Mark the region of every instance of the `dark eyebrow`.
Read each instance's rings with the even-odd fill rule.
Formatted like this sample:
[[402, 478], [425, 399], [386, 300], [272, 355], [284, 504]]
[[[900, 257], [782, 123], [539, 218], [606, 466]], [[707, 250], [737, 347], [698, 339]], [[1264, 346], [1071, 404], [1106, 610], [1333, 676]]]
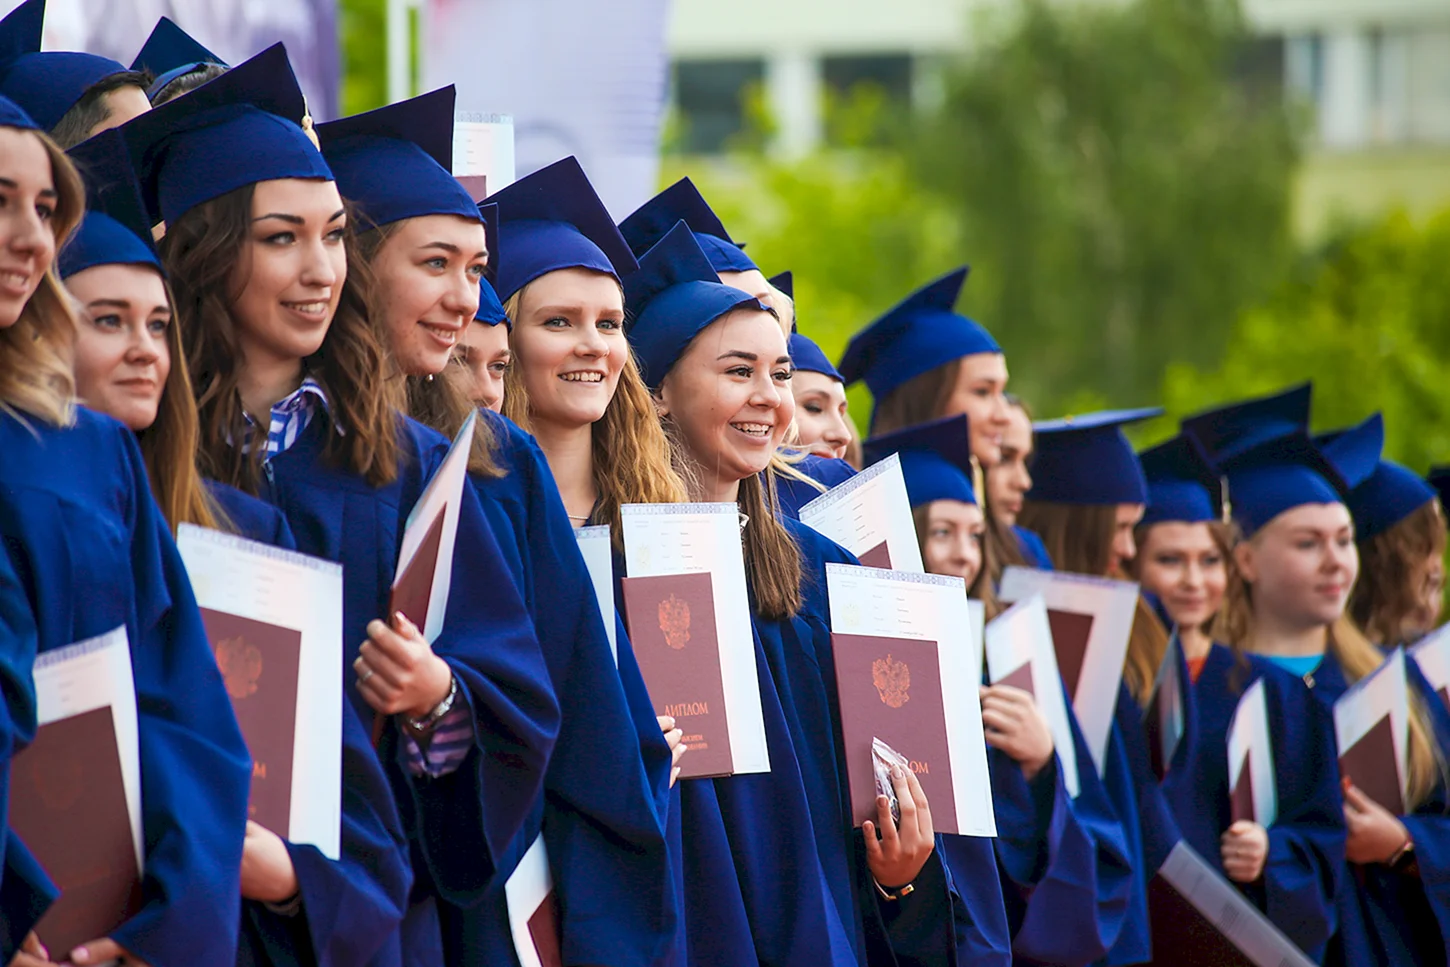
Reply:
[[[425, 243], [419, 247], [425, 249], [438, 249], [456, 255], [461, 255], [463, 251], [460, 247], [452, 243], [439, 240], [429, 242]], [[470, 261], [480, 259], [487, 261], [489, 254], [486, 249], [476, 252], [470, 259]]]
[[[299, 216], [285, 213], [277, 213], [273, 212], [259, 216], [253, 219], [254, 223], [262, 220], [275, 219], [296, 225], [305, 225], [305, 219]], [[343, 218], [346, 213], [345, 209], [340, 209], [327, 220], [329, 224]]]
[[[0, 176], [0, 186], [18, 190], [19, 186], [17, 182], [4, 176]], [[58, 191], [53, 187], [41, 189], [39, 193], [42, 197], [53, 198], [58, 197]]]
[[[99, 298], [86, 303], [87, 310], [98, 307], [105, 308], [130, 309], [131, 304], [130, 300], [111, 298]], [[172, 308], [166, 304], [160, 304], [153, 307], [148, 314], [163, 313], [172, 315]]]
[[788, 355], [786, 356], [777, 357], [776, 364], [779, 365], [792, 365], [793, 361]]
[[717, 357], [717, 361], [732, 358], [737, 358], [753, 362], [760, 360], [757, 354], [738, 350], [730, 350]]

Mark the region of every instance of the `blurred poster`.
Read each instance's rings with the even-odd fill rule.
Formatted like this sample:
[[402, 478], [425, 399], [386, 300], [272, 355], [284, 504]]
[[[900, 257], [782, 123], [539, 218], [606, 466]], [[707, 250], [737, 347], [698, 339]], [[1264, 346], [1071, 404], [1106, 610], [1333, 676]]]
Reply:
[[422, 0], [420, 90], [456, 83], [460, 111], [505, 114], [513, 117], [518, 178], [571, 154], [577, 157], [616, 220], [622, 218], [655, 193], [658, 168], [658, 138], [667, 92], [666, 22], [669, 0]]
[[[48, 0], [44, 36], [44, 50], [80, 50], [107, 56], [129, 65], [160, 16], [169, 16], [197, 40], [233, 65], [278, 41], [284, 42], [315, 119], [319, 121], [337, 117], [340, 69], [336, 0]], [[0, 3], [7, 10], [15, 4]]]

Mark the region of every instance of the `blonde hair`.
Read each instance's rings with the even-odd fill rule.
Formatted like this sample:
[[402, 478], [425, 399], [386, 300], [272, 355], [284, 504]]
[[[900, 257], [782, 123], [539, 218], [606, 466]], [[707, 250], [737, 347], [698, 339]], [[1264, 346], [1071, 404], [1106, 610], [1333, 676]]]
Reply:
[[[600, 419], [593, 424], [591, 436], [592, 471], [598, 499], [589, 523], [610, 525], [615, 547], [622, 550], [621, 506], [627, 503], [676, 503], [688, 501], [688, 491], [670, 443], [659, 420], [653, 400], [641, 376], [632, 352], [628, 351], [616, 389]], [[532, 430], [531, 406], [522, 375], [523, 363], [518, 361], [506, 370], [503, 414], [528, 432]], [[508, 318], [517, 323], [519, 309], [527, 284], [504, 303]]]
[[[1410, 814], [1428, 798], [1439, 783], [1447, 779], [1446, 765], [1436, 746], [1433, 727], [1427, 709], [1417, 693], [1410, 689], [1408, 792], [1405, 807]], [[1343, 614], [1328, 627], [1327, 650], [1341, 666], [1347, 683], [1351, 685], [1373, 672], [1385, 658], [1356, 625], [1348, 614]], [[1217, 629], [1223, 639], [1237, 651], [1255, 652], [1252, 587], [1235, 566], [1230, 570], [1222, 617]]]
[[[74, 420], [75, 388], [71, 356], [76, 324], [75, 305], [57, 277], [54, 258], [14, 324], [0, 331], [0, 407], [14, 415], [27, 414], [55, 426], [67, 426]], [[58, 253], [82, 219], [85, 202], [84, 185], [73, 164], [49, 136], [39, 131], [24, 131], [40, 140], [51, 166], [51, 177], [59, 200], [49, 223]]]

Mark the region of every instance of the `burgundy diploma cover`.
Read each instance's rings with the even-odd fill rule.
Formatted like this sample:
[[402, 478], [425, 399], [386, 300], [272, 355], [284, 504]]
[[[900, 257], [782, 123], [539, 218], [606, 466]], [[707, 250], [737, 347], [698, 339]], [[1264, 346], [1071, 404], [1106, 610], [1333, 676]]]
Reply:
[[1149, 886], [1149, 900], [1153, 950], [1159, 954], [1153, 963], [1180, 967], [1256, 967], [1253, 961], [1245, 955], [1191, 903], [1160, 876], [1154, 876]]
[[106, 706], [41, 726], [33, 743], [12, 761], [10, 824], [62, 892], [35, 928], [40, 940], [58, 958], [81, 943], [106, 936], [140, 908], [140, 882], [111, 707]]
[[401, 612], [421, 630], [426, 625], [441, 544], [445, 513], [440, 509], [427, 531], [415, 555], [394, 582], [390, 597], [388, 622], [394, 613]]
[[938, 832], [957, 833], [956, 812], [938, 656], [938, 643], [924, 640], [833, 634], [832, 639], [844, 745], [854, 825], [859, 826], [866, 820], [878, 821], [872, 753], [873, 738], [878, 738], [908, 759], [931, 805]]
[[564, 967], [557, 906], [557, 894], [551, 890], [529, 918], [528, 923], [529, 934], [542, 967]]
[[1034, 680], [1032, 670], [1032, 663], [1029, 661], [994, 683], [994, 685], [1005, 685], [1015, 687], [1024, 691], [1035, 698]]
[[1059, 670], [1071, 700], [1075, 702], [1094, 619], [1092, 615], [1048, 609], [1048, 618]]
[[862, 553], [858, 559], [863, 566], [889, 570], [893, 567], [887, 542], [883, 541]]
[[1230, 792], [1230, 814], [1231, 822], [1246, 820], [1256, 823], [1251, 764], [1253, 754], [1251, 750], [1243, 759], [1236, 782], [1232, 786]]
[[248, 812], [249, 818], [286, 839], [290, 824], [291, 795], [301, 643], [301, 631], [204, 608], [202, 618], [238, 722], [254, 763], [251, 783]]
[[1338, 760], [1341, 775], [1350, 778], [1356, 786], [1396, 816], [1404, 815], [1405, 811], [1399, 776], [1390, 716], [1386, 714], [1351, 747], [1342, 751]]
[[657, 714], [674, 716], [689, 752], [681, 761], [682, 778], [724, 776], [734, 773], [714, 609], [711, 575], [705, 571], [685, 574], [622, 578], [622, 588], [627, 626], [633, 650]]

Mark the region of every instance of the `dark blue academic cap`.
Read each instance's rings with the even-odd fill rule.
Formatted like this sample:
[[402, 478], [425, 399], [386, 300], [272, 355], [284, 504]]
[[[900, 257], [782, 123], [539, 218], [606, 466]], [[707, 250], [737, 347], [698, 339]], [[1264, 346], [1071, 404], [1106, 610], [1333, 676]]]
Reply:
[[789, 337], [788, 344], [793, 370], [819, 373], [839, 382], [844, 382], [843, 378], [829, 359], [812, 340], [798, 332], [793, 332]]
[[771, 277], [767, 280], [770, 285], [782, 292], [789, 298], [794, 300], [793, 281], [793, 272], [788, 270]]
[[1207, 410], [1183, 420], [1181, 426], [1183, 432], [1195, 438], [1209, 457], [1215, 460], [1265, 441], [1297, 431], [1308, 432], [1312, 387], [1309, 381], [1275, 394], [1237, 402]]
[[41, 129], [51, 131], [71, 107], [75, 105], [92, 85], [114, 74], [125, 72], [127, 68], [114, 60], [89, 53], [75, 52], [41, 51], [45, 0], [26, 0], [0, 21], [0, 93], [18, 103]]
[[626, 310], [631, 320], [627, 336], [647, 386], [657, 388], [696, 335], [721, 316], [740, 308], [772, 312], [766, 305], [745, 292], [723, 284], [687, 223], [681, 221], [641, 258], [639, 270], [624, 279]]
[[1338, 461], [1323, 450], [1302, 430], [1267, 439], [1233, 453], [1219, 463], [1227, 477], [1233, 518], [1241, 527], [1245, 536], [1249, 536], [1284, 512], [1306, 504], [1344, 503], [1356, 482], [1361, 482], [1373, 466], [1365, 468], [1362, 454], [1345, 450]]
[[1031, 468], [1034, 485], [1026, 496], [1032, 501], [1085, 505], [1147, 504], [1149, 497], [1142, 464], [1123, 432], [1124, 426], [1161, 415], [1164, 411], [1157, 407], [1123, 410], [1109, 410], [1034, 423], [1035, 451]]
[[152, 240], [151, 226], [121, 133], [118, 129], [108, 129], [71, 149], [68, 153], [86, 183], [87, 208], [80, 226], [58, 255], [58, 270], [62, 280], [94, 266], [113, 264], [147, 265], [165, 274]]
[[455, 215], [479, 222], [479, 210], [471, 195], [451, 173], [456, 90], [452, 84], [432, 92], [365, 113], [319, 125], [316, 130], [324, 157], [336, 178], [341, 195], [357, 207], [366, 223], [362, 228], [379, 227], [406, 219], [430, 215]]
[[23, 130], [39, 130], [38, 126], [32, 118], [18, 104], [0, 94], [0, 126], [15, 128]]
[[498, 259], [498, 209], [496, 204], [478, 204], [477, 209], [478, 214], [484, 225], [489, 262], [480, 286], [481, 291], [479, 308], [475, 315], [475, 320], [490, 325], [504, 324], [511, 330], [512, 324], [492, 283]]
[[130, 66], [133, 71], [150, 71], [155, 78], [147, 91], [148, 98], [152, 98], [176, 78], [208, 65], [228, 66], [225, 61], [200, 43], [168, 17], [162, 15]]
[[1184, 433], [1144, 452], [1139, 456], [1148, 487], [1149, 498], [1142, 524], [1147, 525], [1164, 522], [1200, 523], [1222, 519], [1222, 480], [1217, 470], [1207, 458], [1196, 439]]
[[1427, 484], [1435, 490], [1441, 502], [1442, 508], [1450, 507], [1450, 465], [1436, 465], [1429, 468], [1425, 479]]
[[197, 205], [258, 182], [288, 178], [334, 180], [322, 155], [298, 123], [306, 112], [305, 100], [283, 45], [278, 43], [214, 80], [127, 123], [122, 129], [140, 180], [149, 215], [170, 224]]
[[852, 338], [838, 366], [848, 385], [864, 379], [877, 402], [913, 378], [961, 357], [981, 353], [1002, 353], [1001, 348], [986, 329], [976, 322], [952, 311], [970, 269], [964, 266], [920, 288]]
[[[1362, 473], [1363, 479], [1350, 493], [1346, 502], [1355, 520], [1357, 540], [1366, 540], [1390, 529], [1418, 509], [1436, 498], [1437, 492], [1432, 486], [1406, 468], [1381, 458], [1384, 440], [1383, 415], [1378, 412], [1357, 426], [1319, 436], [1315, 442], [1336, 465], [1358, 467], [1349, 474]], [[1365, 465], [1372, 467], [1367, 474], [1362, 472]]]
[[914, 508], [938, 500], [948, 499], [977, 504], [973, 485], [974, 469], [971, 454], [969, 424], [967, 415], [959, 414], [868, 438], [863, 444], [863, 454], [868, 464], [874, 464], [895, 452], [899, 455], [910, 504]]
[[621, 222], [619, 227], [634, 254], [640, 256], [656, 244], [681, 220], [686, 221], [716, 272], [757, 270], [758, 266], [743, 252], [743, 245], [732, 240], [722, 223], [690, 179], [686, 176], [647, 202]]
[[622, 278], [638, 268], [635, 257], [575, 157], [570, 156], [511, 184], [484, 201], [498, 205], [500, 254], [493, 284], [501, 299], [507, 300], [526, 285], [548, 272], [571, 268], [583, 268]]

